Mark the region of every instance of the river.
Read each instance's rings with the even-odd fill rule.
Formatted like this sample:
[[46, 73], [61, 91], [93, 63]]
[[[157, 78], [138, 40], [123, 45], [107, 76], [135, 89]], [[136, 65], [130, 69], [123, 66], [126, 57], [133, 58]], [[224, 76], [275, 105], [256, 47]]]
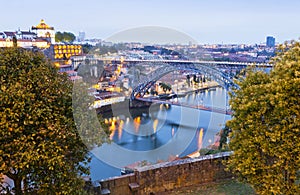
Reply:
[[[154, 163], [169, 160], [179, 157], [183, 157], [200, 149], [208, 146], [212, 144], [216, 141], [216, 135], [225, 124], [230, 117], [229, 115], [194, 109], [181, 106], [169, 105], [154, 105], [147, 109], [139, 109], [127, 111], [123, 113], [117, 112], [118, 114], [106, 120], [110, 124], [112, 144], [103, 144], [103, 145], [91, 151], [92, 159], [90, 164], [91, 168], [91, 176], [92, 182], [110, 177], [120, 175], [120, 169], [125, 166], [139, 162], [147, 163], [145, 162]], [[179, 102], [191, 104], [201, 104], [214, 107], [222, 108], [226, 108], [226, 92], [222, 87], [218, 87], [212, 90], [206, 90], [198, 93], [194, 92], [173, 100]]]

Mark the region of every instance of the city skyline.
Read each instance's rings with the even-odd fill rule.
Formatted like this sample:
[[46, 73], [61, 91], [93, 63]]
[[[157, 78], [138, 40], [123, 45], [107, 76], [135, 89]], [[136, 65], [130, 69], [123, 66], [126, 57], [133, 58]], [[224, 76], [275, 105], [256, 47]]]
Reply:
[[78, 35], [79, 31], [84, 31], [87, 38], [93, 38], [106, 39], [117, 33], [134, 28], [149, 27], [149, 26], [160, 27], [180, 32], [197, 41], [198, 44], [243, 43], [250, 44], [266, 42], [266, 37], [271, 36], [275, 37], [277, 42], [282, 42], [293, 39], [298, 40], [300, 36], [300, 27], [298, 19], [300, 18], [300, 2], [295, 0], [284, 1], [272, 0], [258, 1], [259, 0], [248, 1], [239, 1], [235, 0], [225, 1], [217, 0], [209, 1], [204, 1], [188, 0], [184, 2], [177, 0], [153, 1], [137, 0], [119, 0], [105, 1], [101, 0], [73, 1], [68, 0], [62, 1], [54, 0], [50, 2], [33, 0], [29, 1], [18, 0], [13, 0], [5, 2], [5, 8], [0, 12], [0, 17], [4, 19], [1, 23], [1, 31], [10, 30], [28, 30], [32, 26], [38, 24], [41, 19], [45, 20], [47, 24], [54, 26], [56, 31], [68, 31]]

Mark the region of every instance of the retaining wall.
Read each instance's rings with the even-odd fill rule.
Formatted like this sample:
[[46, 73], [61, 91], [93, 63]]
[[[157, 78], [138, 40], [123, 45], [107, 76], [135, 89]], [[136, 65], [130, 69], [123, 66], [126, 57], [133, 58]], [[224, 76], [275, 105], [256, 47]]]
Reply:
[[100, 182], [102, 194], [122, 195], [139, 194], [143, 195], [146, 194], [154, 194], [171, 190], [178, 189], [190, 186], [213, 182], [230, 178], [233, 177], [231, 173], [225, 171], [222, 161], [227, 159], [230, 156], [231, 152], [218, 153], [220, 154], [203, 156], [198, 158], [190, 159], [183, 159], [170, 162], [162, 163], [157, 164], [136, 169], [134, 173], [132, 174], [107, 179]]

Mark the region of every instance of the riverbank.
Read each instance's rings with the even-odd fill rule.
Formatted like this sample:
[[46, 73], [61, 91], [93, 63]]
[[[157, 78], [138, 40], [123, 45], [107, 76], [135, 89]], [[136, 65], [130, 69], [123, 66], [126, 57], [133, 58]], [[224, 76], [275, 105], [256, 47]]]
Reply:
[[[201, 92], [219, 87], [221, 86], [216, 82], [212, 81], [210, 82], [208, 82], [204, 85], [199, 88], [185, 88], [180, 90], [182, 91], [178, 91], [177, 97], [180, 98], [185, 96], [189, 94]], [[102, 106], [102, 107], [97, 109], [97, 113], [106, 114], [107, 114], [113, 110], [113, 107], [116, 108], [121, 111], [122, 110], [128, 110], [129, 108], [129, 97], [125, 97], [125, 101], [113, 104], [111, 104], [106, 106]], [[145, 108], [148, 107], [150, 106], [145, 106]], [[141, 108], [142, 110], [142, 107]]]

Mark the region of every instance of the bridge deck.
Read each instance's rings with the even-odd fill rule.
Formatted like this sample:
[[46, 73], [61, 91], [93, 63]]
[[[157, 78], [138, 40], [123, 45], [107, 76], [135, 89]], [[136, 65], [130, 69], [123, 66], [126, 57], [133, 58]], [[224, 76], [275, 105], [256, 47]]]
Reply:
[[155, 99], [145, 98], [137, 97], [134, 99], [141, 101], [156, 103], [163, 104], [167, 104], [181, 106], [189, 108], [197, 109], [202, 110], [218, 113], [222, 114], [231, 115], [233, 111], [225, 109], [216, 107], [205, 106], [201, 105], [193, 105], [185, 103], [169, 101], [170, 100], [163, 100]]
[[102, 58], [96, 58], [97, 60], [102, 61], [112, 61], [120, 63], [166, 63], [170, 64], [179, 63], [184, 64], [189, 63], [196, 64], [215, 65], [223, 65], [242, 66], [247, 66], [266, 67], [273, 67], [273, 65], [268, 63], [264, 63], [248, 62], [238, 62], [222, 61], [196, 60], [179, 60], [155, 59], [148, 60], [136, 59], [130, 59], [110, 58], [106, 58], [100, 57]]

